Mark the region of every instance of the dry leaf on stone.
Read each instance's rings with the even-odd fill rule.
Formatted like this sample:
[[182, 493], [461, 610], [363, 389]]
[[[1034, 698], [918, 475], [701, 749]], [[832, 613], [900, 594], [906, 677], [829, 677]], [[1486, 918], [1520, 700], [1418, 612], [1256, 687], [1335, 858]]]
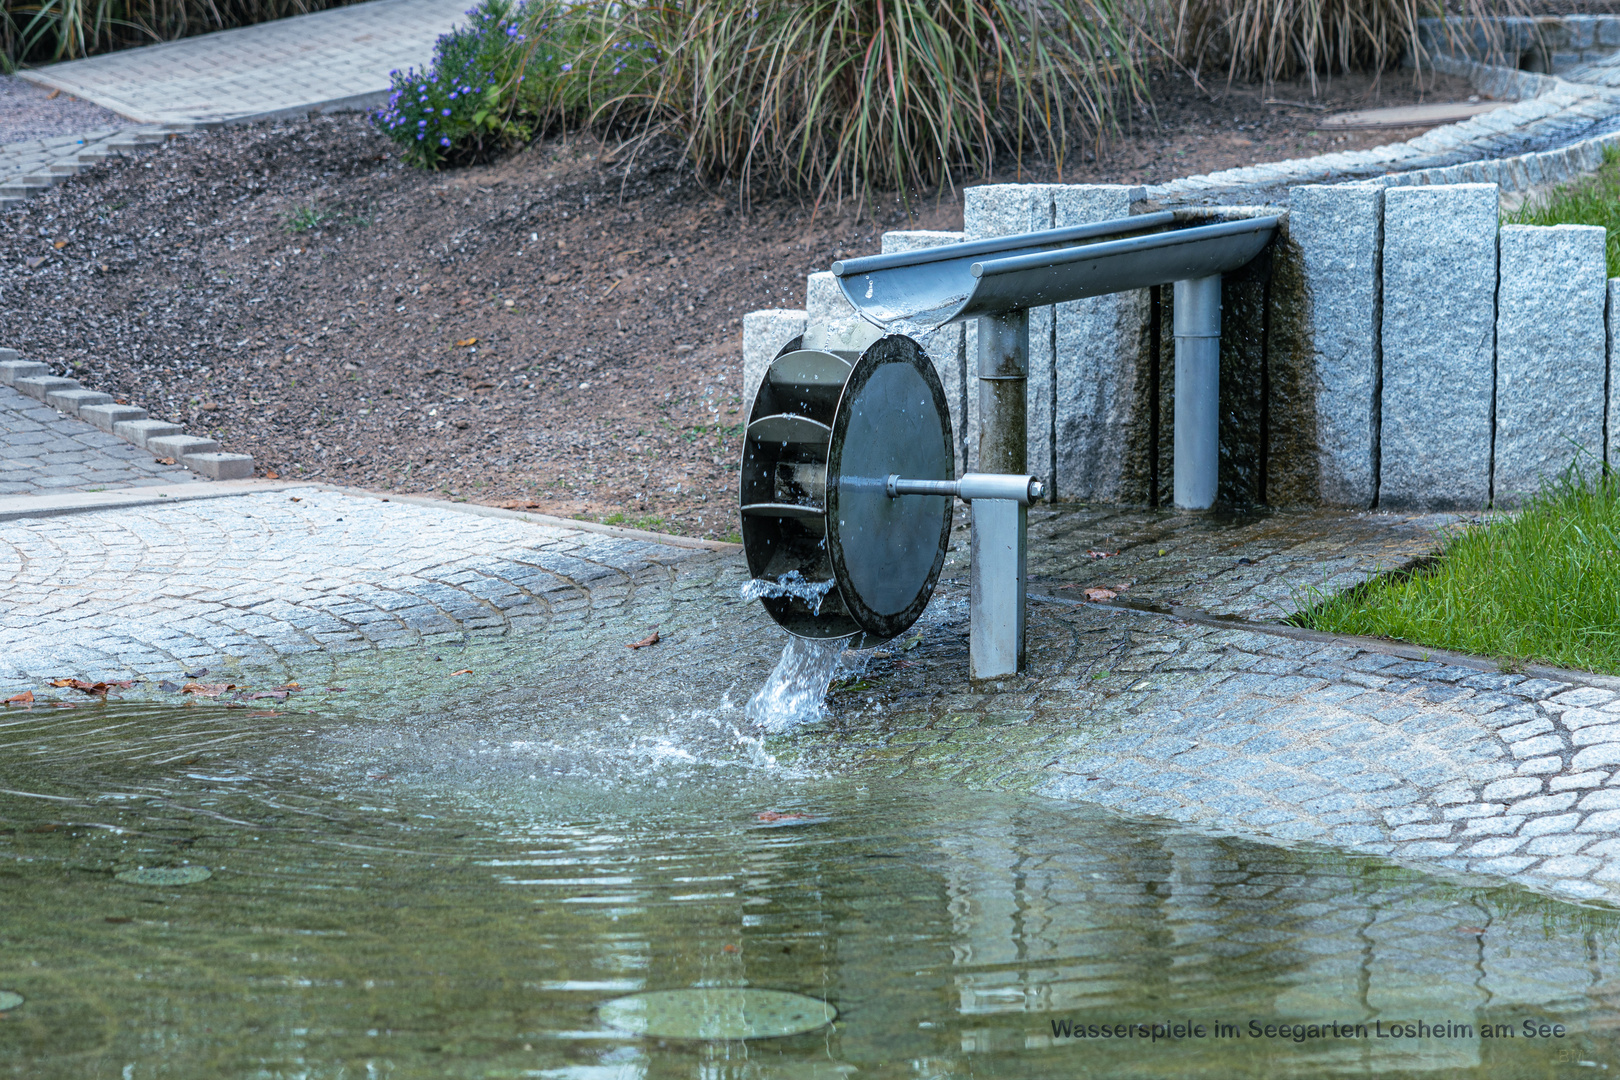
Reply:
[[1113, 584], [1109, 587], [1117, 593], [1127, 591], [1133, 583], [1129, 581], [1122, 582]]
[[1093, 587], [1085, 590], [1084, 594], [1087, 599], [1094, 601], [1104, 601], [1114, 599], [1117, 594], [1112, 590], [1100, 587]]
[[163, 465], [173, 465], [176, 463], [174, 458], [170, 457], [166, 457], [162, 458], [157, 458], [155, 463]]
[[636, 650], [657, 644], [660, 640], [660, 633], [655, 629], [650, 635], [645, 638], [635, 642], [630, 643], [626, 646], [631, 649]]
[[469, 337], [471, 338], [461, 339], [456, 342], [457, 347], [470, 347], [476, 345], [479, 339], [475, 337]]
[[457, 676], [471, 674], [473, 673], [472, 669], [461, 669], [451, 673], [451, 676]]
[[49, 685], [61, 688], [72, 688], [93, 696], [105, 696], [110, 688], [126, 689], [133, 685], [132, 681], [117, 681], [111, 682], [101, 681], [92, 683], [84, 680], [69, 678], [61, 678], [50, 681]]
[[67, 246], [68, 241], [63, 240], [54, 241], [53, 248], [59, 251]]
[[235, 689], [235, 684], [205, 684], [194, 682], [188, 682], [182, 689], [183, 693], [209, 697], [216, 697], [229, 690]]
[[6, 705], [25, 705], [32, 704], [35, 699], [31, 691], [25, 691], [7, 699]]
[[257, 692], [245, 695], [245, 700], [273, 699], [280, 701], [286, 700], [288, 696], [288, 692], [284, 690], [270, 690]]
[[278, 473], [272, 469], [266, 471], [266, 478], [274, 480], [279, 478]]

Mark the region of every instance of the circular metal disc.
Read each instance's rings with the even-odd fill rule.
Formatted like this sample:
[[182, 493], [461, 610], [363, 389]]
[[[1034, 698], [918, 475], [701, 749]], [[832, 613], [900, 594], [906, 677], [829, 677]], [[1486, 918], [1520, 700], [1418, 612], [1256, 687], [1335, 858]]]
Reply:
[[835, 581], [852, 618], [868, 633], [885, 639], [901, 633], [919, 618], [934, 589], [947, 549], [952, 518], [952, 500], [944, 496], [887, 496], [886, 479], [892, 473], [910, 479], [954, 479], [951, 424], [944, 392], [932, 362], [913, 339], [891, 334], [869, 347], [852, 369], [833, 421], [827, 468], [827, 544]]
[[802, 1033], [824, 1026], [837, 1018], [836, 1008], [820, 999], [786, 991], [752, 988], [705, 987], [640, 993], [605, 1002], [599, 1009], [600, 1018], [611, 1027], [634, 1034], [666, 1038], [720, 1040], [777, 1037]]

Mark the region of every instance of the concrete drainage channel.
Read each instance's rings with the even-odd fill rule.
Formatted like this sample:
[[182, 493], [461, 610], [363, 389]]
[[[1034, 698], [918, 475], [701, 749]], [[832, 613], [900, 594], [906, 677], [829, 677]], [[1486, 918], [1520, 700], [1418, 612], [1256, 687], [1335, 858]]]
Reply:
[[185, 434], [182, 426], [151, 418], [144, 408], [115, 402], [111, 395], [82, 387], [77, 380], [53, 375], [45, 363], [19, 359], [15, 350], [0, 348], [0, 381], [25, 395], [92, 424], [152, 453], [157, 459], [175, 462], [194, 472], [214, 480], [246, 479], [253, 476], [253, 460], [250, 455], [223, 452], [220, 443], [213, 439]]

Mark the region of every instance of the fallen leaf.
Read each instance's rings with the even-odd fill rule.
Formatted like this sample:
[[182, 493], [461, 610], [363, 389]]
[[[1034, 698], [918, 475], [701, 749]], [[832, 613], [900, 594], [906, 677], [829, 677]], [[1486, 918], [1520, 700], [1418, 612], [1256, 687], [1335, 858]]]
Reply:
[[297, 503], [303, 500], [299, 497], [290, 497], [290, 501]]
[[452, 672], [450, 676], [458, 676], [473, 673], [472, 669], [463, 669]]
[[659, 632], [655, 628], [649, 636], [637, 642], [629, 643], [627, 647], [634, 650], [638, 650], [642, 648], [657, 644], [660, 640]]
[[279, 478], [278, 473], [274, 470], [266, 470], [266, 478], [274, 480]]
[[200, 696], [215, 697], [229, 690], [235, 689], [235, 684], [205, 684], [194, 682], [189, 682], [182, 688], [182, 692]]
[[6, 704], [13, 705], [32, 704], [35, 699], [31, 691], [25, 691], [7, 699]]
[[1126, 591], [1131, 587], [1132, 582], [1128, 581], [1112, 584], [1110, 588], [1117, 593]]
[[94, 683], [83, 680], [68, 678], [60, 678], [52, 681], [48, 684], [55, 687], [73, 688], [90, 695], [99, 696], [105, 696], [110, 688], [126, 689], [133, 685], [132, 681], [116, 681], [112, 682], [100, 681]]
[[1117, 594], [1110, 589], [1098, 587], [1093, 587], [1085, 590], [1084, 594], [1087, 599], [1094, 601], [1104, 601], [1114, 599]]
[[475, 337], [463, 339], [456, 341], [457, 347], [470, 347], [477, 344], [479, 339]]
[[180, 685], [168, 680], [163, 680], [158, 683], [158, 688], [163, 691], [170, 692], [178, 692], [182, 689]]
[[1087, 557], [1095, 559], [1109, 558], [1118, 553], [1094, 549], [1086, 551]]
[[540, 507], [540, 503], [519, 499], [509, 500], [501, 504], [501, 508], [513, 510], [532, 509], [536, 509]]
[[55, 88], [47, 96], [46, 100], [53, 100], [62, 93], [60, 88]]
[[46, 262], [46, 257], [42, 256], [24, 258], [25, 264], [29, 269], [36, 269]]
[[734, 954], [740, 951], [739, 947], [735, 944], [731, 944], [727, 943], [722, 948], [723, 953], [729, 953]]
[[165, 457], [156, 459], [156, 463], [163, 465], [173, 465], [176, 463], [174, 458], [170, 457]]
[[64, 240], [59, 240], [53, 243], [54, 249], [59, 251], [67, 246], [68, 241]]

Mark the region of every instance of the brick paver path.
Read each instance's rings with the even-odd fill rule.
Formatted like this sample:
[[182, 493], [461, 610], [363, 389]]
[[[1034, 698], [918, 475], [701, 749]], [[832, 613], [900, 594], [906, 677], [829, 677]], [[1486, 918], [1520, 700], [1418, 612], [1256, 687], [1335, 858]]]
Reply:
[[62, 63], [19, 73], [25, 79], [68, 92], [144, 124], [234, 120], [303, 114], [313, 109], [367, 107], [385, 99], [390, 71], [427, 63], [435, 40], [462, 20], [471, 0], [374, 0], [364, 3], [171, 42]]
[[159, 465], [151, 453], [0, 384], [0, 496], [100, 490], [193, 482], [199, 478], [181, 465]]

